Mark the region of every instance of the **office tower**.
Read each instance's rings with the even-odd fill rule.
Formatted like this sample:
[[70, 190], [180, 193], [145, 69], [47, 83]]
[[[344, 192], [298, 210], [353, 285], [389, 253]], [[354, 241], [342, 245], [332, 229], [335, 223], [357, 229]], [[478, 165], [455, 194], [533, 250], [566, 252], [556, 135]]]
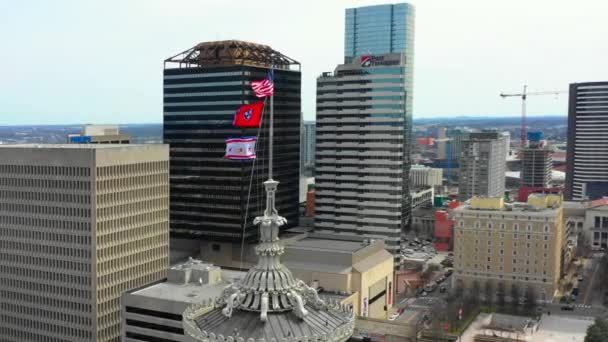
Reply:
[[503, 133], [495, 132], [482, 132], [478, 133], [470, 133], [469, 139], [462, 141], [462, 149], [460, 163], [459, 196], [461, 200], [466, 200], [474, 196], [491, 197], [500, 197], [504, 195], [505, 187], [505, 181], [507, 138]]
[[589, 82], [570, 84], [569, 99], [568, 124], [567, 159], [565, 198], [573, 200], [592, 199], [597, 199], [608, 195], [608, 145], [606, 134], [608, 127], [608, 82]]
[[119, 126], [113, 125], [84, 125], [80, 134], [68, 134], [68, 143], [93, 144], [129, 144], [131, 139], [130, 135], [126, 134], [120, 132]]
[[[454, 209], [455, 224], [454, 231], [454, 264], [456, 285], [460, 282], [466, 288], [472, 289], [477, 288], [482, 290], [489, 286], [496, 292], [502, 287], [508, 296], [516, 291], [522, 297], [551, 301], [558, 287], [558, 281], [563, 270], [562, 255], [565, 249], [563, 210], [561, 206], [561, 195], [542, 195], [532, 194], [526, 203], [516, 203], [507, 208], [502, 198], [485, 198], [473, 197], [470, 203]], [[525, 290], [532, 290], [533, 294], [525, 294]]]
[[345, 9], [345, 64], [350, 63], [352, 59], [365, 55], [375, 55], [391, 53], [405, 53], [408, 60], [408, 65], [413, 65], [414, 38], [414, 26], [415, 10], [412, 5], [405, 3], [395, 4], [377, 5]]
[[334, 73], [325, 73], [317, 79], [317, 145], [315, 186], [316, 202], [315, 230], [384, 239], [390, 252], [398, 256], [402, 229], [410, 222], [409, 173], [409, 159], [411, 104], [404, 91], [406, 75], [404, 54], [377, 55], [378, 64], [366, 65], [355, 59], [351, 64], [338, 65]]
[[[233, 126], [234, 114], [241, 105], [260, 101], [251, 90], [251, 81], [264, 79], [273, 63], [275, 67], [274, 76], [274, 161], [275, 167], [274, 178], [282, 183], [277, 195], [277, 204], [289, 223], [284, 228], [292, 227], [298, 220], [300, 158], [300, 79], [299, 63], [264, 45], [232, 40], [201, 43], [186, 51], [166, 60], [164, 74], [164, 142], [170, 145], [171, 171], [171, 235], [215, 241], [240, 242], [244, 230], [247, 241], [254, 241], [257, 236], [257, 229], [253, 224], [253, 218], [261, 214], [264, 204], [262, 182], [268, 178], [268, 120], [264, 117], [261, 132], [256, 128], [237, 128]], [[256, 147], [257, 153], [250, 190], [253, 162], [229, 160], [223, 158], [225, 151], [225, 139], [233, 136], [258, 136]]]
[[543, 139], [544, 137], [543, 132], [528, 132], [527, 135], [528, 146], [522, 150], [522, 157], [521, 186], [523, 187], [546, 188], [551, 186], [552, 152], [548, 147]]
[[127, 145], [68, 144], [64, 145], [22, 145], [0, 146], [0, 341], [118, 341], [120, 334], [120, 297], [122, 292], [165, 278], [169, 259], [168, 196], [169, 180], [168, 147], [163, 145]]
[[411, 166], [409, 178], [410, 182], [410, 186], [415, 187], [423, 187], [427, 186], [432, 187], [440, 187], [443, 182], [443, 170], [436, 168], [432, 168], [422, 165], [416, 165]]
[[315, 156], [316, 128], [316, 123], [313, 121], [303, 121], [302, 129], [301, 132], [302, 136], [301, 143], [300, 161], [303, 175], [309, 177], [314, 176]]
[[447, 137], [448, 128], [439, 128], [437, 132], [436, 146], [437, 148], [437, 159], [439, 159], [444, 160], [448, 158], [448, 146], [449, 140]]

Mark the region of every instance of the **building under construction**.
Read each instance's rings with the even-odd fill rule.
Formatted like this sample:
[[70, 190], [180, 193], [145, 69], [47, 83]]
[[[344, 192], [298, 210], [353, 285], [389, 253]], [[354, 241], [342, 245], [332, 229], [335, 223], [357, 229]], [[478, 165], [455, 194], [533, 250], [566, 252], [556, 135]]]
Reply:
[[527, 135], [528, 146], [522, 149], [521, 158], [522, 162], [521, 183], [521, 187], [536, 187], [545, 188], [551, 186], [552, 153], [543, 139], [543, 132], [528, 132]]
[[[264, 195], [262, 183], [268, 178], [268, 119], [263, 118], [261, 131], [256, 128], [238, 128], [233, 126], [234, 115], [240, 106], [260, 101], [251, 89], [251, 81], [265, 78], [273, 64], [275, 89], [274, 100], [274, 179], [281, 183], [277, 195], [277, 207], [289, 223], [281, 228], [288, 228], [297, 223], [299, 185], [300, 93], [301, 84], [300, 63], [265, 45], [233, 40], [201, 43], [166, 60], [164, 70], [164, 143], [170, 144], [171, 178], [171, 235], [215, 241], [240, 242], [243, 235], [248, 240], [256, 240], [258, 230], [253, 224], [254, 217], [261, 215], [264, 205]], [[225, 139], [237, 136], [257, 136], [257, 161], [239, 161], [224, 159]], [[212, 247], [220, 250], [219, 244]]]

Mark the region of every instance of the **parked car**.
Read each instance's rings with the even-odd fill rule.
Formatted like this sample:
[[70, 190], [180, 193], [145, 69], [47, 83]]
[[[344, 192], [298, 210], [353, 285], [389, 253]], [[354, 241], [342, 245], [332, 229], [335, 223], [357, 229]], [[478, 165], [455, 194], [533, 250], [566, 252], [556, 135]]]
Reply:
[[439, 292], [441, 293], [445, 293], [446, 291], [446, 287], [445, 285], [441, 285], [439, 288]]
[[400, 315], [399, 313], [393, 313], [392, 315], [388, 317], [389, 322], [390, 321], [393, 321], [397, 319]]
[[446, 278], [450, 276], [452, 276], [450, 275], [454, 272], [453, 271], [452, 269], [449, 269], [445, 271], [444, 275]]
[[573, 297], [574, 296], [578, 296], [579, 294], [579, 288], [573, 288], [571, 293]]
[[574, 310], [574, 306], [572, 305], [564, 305], [566, 306], [562, 306], [561, 309], [561, 310], [568, 311], [572, 311]]
[[578, 279], [579, 282], [582, 282], [584, 279], [583, 275], [579, 275], [577, 279]]

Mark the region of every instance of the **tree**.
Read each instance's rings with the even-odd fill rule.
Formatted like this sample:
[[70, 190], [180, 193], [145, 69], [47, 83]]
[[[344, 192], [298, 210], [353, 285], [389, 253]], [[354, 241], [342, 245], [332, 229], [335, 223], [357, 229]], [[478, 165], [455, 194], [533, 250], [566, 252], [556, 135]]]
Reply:
[[469, 295], [470, 296], [470, 300], [472, 304], [477, 305], [479, 302], [479, 298], [481, 291], [481, 287], [480, 283], [476, 278], [472, 283], [472, 284]]
[[492, 280], [490, 279], [485, 282], [484, 292], [485, 294], [485, 305], [492, 307], [494, 300], [494, 284]]
[[505, 297], [506, 295], [505, 290], [505, 286], [504, 282], [500, 281], [497, 286], [496, 297], [496, 302], [499, 307], [503, 308], [505, 305]]
[[532, 287], [528, 287], [525, 293], [525, 309], [528, 314], [534, 314], [537, 304], [537, 299], [538, 299], [534, 288]]
[[517, 307], [519, 300], [521, 296], [521, 291], [520, 287], [518, 283], [512, 283], [511, 288], [511, 295], [510, 293], [511, 300], [511, 304], [515, 310]]
[[605, 319], [597, 318], [593, 324], [588, 327], [586, 336], [583, 342], [603, 342], [608, 341], [608, 323]]

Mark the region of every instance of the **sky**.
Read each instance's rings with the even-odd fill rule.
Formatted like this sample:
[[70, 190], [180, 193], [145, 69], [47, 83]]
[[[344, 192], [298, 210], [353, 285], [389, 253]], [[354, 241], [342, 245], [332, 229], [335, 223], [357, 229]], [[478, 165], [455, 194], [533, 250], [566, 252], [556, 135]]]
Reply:
[[[0, 125], [86, 123], [145, 123], [162, 122], [162, 73], [164, 60], [203, 41], [235, 39], [266, 44], [302, 63], [302, 109], [305, 120], [315, 118], [315, 80], [323, 71], [331, 71], [343, 60], [344, 8], [397, 2], [350, 0], [99, 0], [0, 0]], [[520, 99], [500, 99], [500, 92], [519, 92], [526, 83], [531, 91], [567, 91], [569, 82], [608, 81], [608, 0], [410, 0], [416, 7], [414, 83], [414, 118], [466, 116], [518, 116], [521, 110]], [[529, 115], [567, 115], [567, 94], [529, 97], [528, 110]]]

